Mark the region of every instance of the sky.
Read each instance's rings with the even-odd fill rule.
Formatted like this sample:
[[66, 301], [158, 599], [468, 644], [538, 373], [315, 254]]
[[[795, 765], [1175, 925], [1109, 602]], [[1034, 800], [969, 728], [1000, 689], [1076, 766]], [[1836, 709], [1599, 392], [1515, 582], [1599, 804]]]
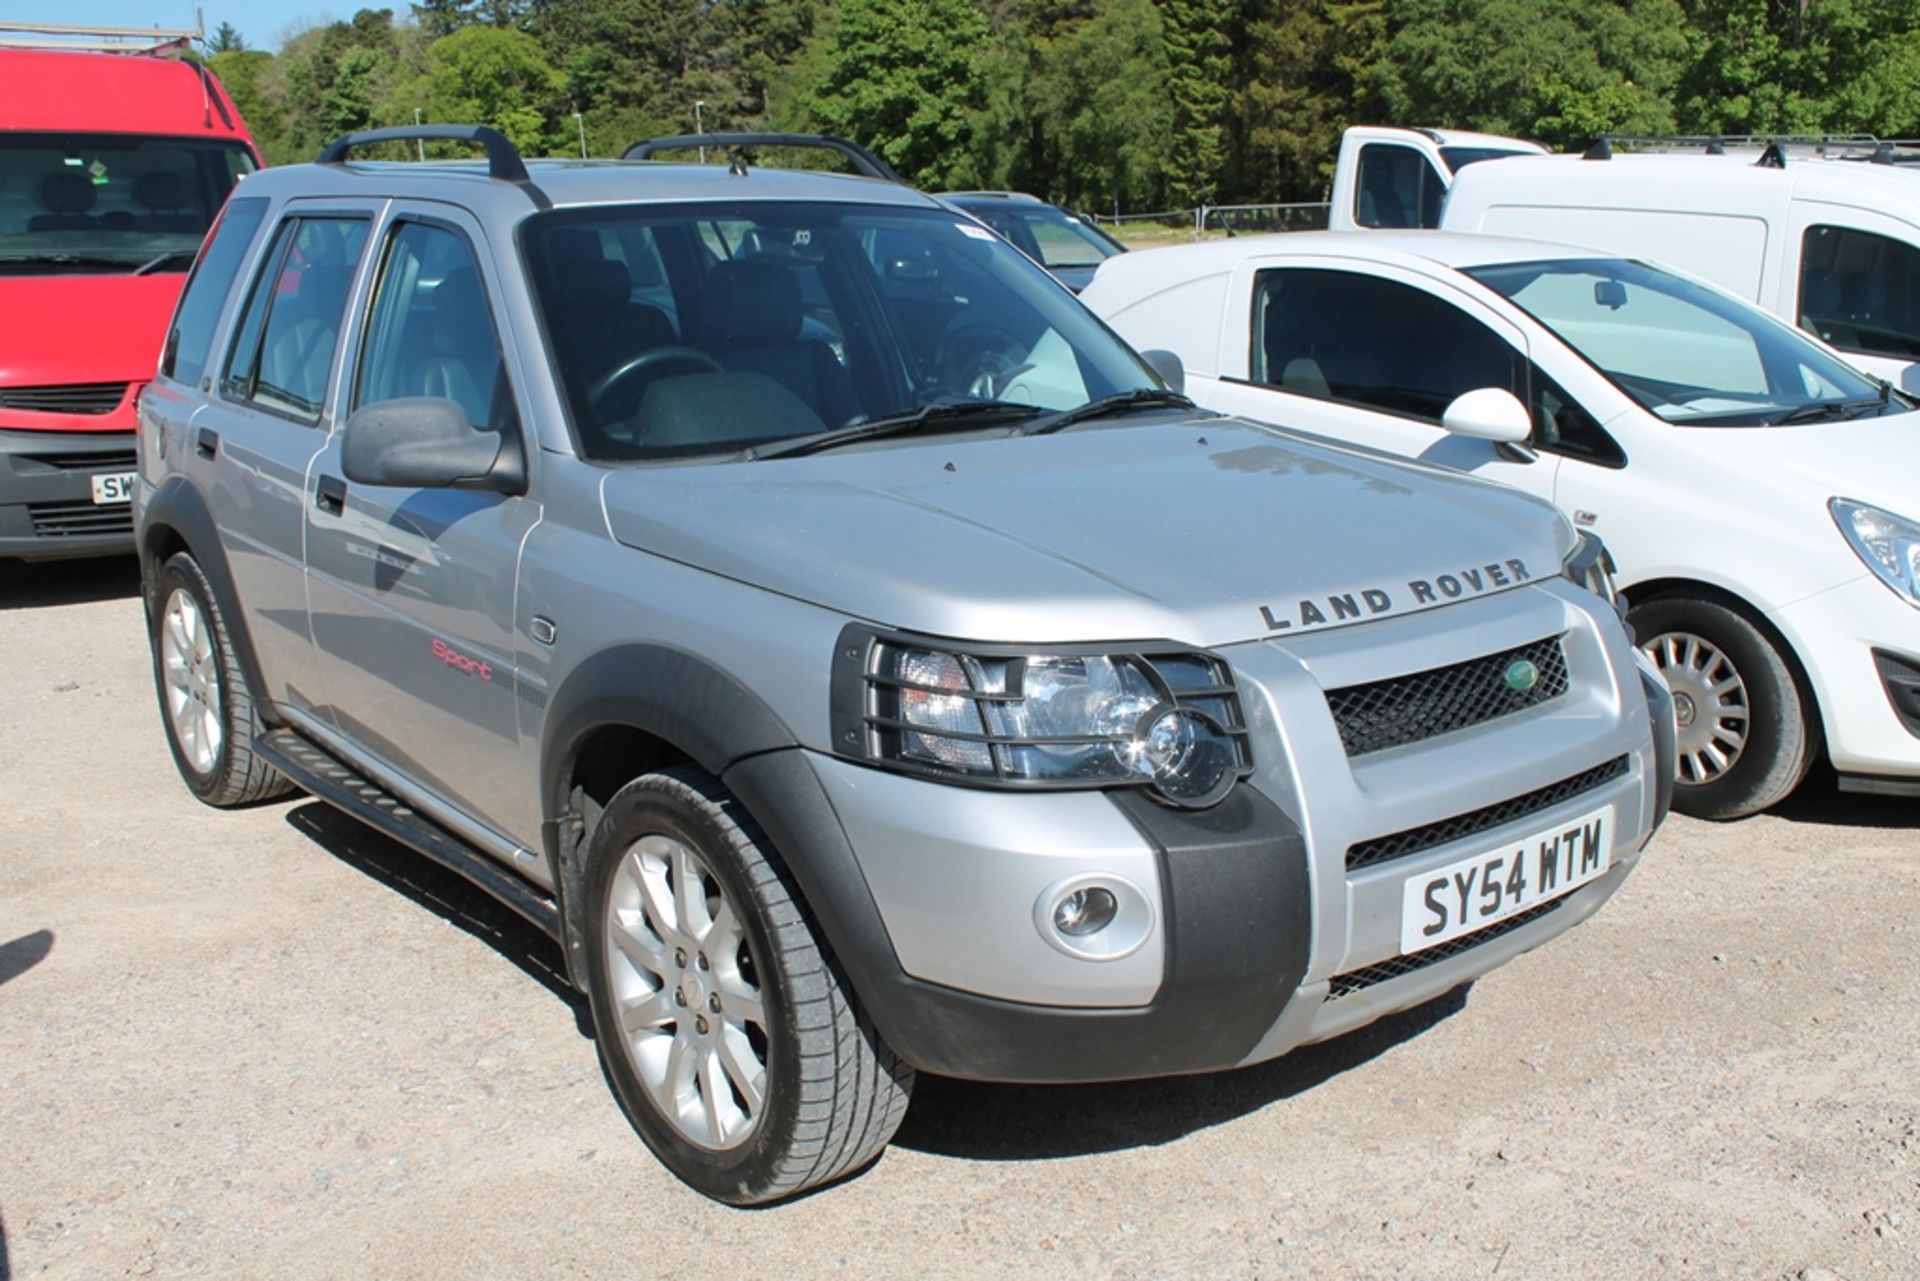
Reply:
[[196, 10], [204, 13], [206, 30], [210, 34], [224, 21], [232, 24], [251, 47], [277, 51], [281, 36], [333, 18], [345, 18], [361, 7], [392, 8], [398, 17], [410, 12], [404, 0], [345, 0], [341, 4], [310, 0], [39, 0], [0, 0], [0, 26], [7, 22], [128, 27], [159, 27], [190, 29], [196, 25]]

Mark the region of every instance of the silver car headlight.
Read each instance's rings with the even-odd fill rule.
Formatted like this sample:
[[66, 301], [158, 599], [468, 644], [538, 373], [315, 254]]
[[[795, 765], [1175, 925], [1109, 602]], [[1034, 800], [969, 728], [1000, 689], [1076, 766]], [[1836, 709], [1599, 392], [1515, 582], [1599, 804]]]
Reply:
[[836, 656], [833, 686], [835, 747], [842, 754], [893, 769], [981, 786], [1026, 789], [1142, 787], [1169, 804], [1196, 809], [1215, 804], [1252, 768], [1240, 700], [1224, 660], [1196, 651], [1105, 652], [1097, 650], [949, 645], [852, 626], [843, 633]]
[[1920, 524], [1869, 505], [1836, 496], [1829, 501], [1829, 509], [1841, 532], [1858, 557], [1881, 581], [1911, 604], [1920, 606]]
[[1604, 599], [1624, 616], [1625, 603], [1616, 586], [1614, 562], [1603, 541], [1596, 535], [1589, 532], [1581, 532], [1572, 550], [1563, 563], [1563, 576]]

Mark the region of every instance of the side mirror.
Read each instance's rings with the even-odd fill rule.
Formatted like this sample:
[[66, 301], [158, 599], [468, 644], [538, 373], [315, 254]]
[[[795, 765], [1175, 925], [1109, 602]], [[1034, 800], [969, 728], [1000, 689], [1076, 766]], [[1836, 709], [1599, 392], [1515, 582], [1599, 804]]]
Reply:
[[508, 437], [473, 428], [463, 407], [448, 398], [418, 397], [384, 401], [361, 408], [350, 416], [344, 432], [342, 460], [345, 477], [353, 483], [416, 488], [468, 487], [514, 492], [524, 491], [524, 469]]
[[1532, 433], [1531, 415], [1519, 399], [1507, 390], [1489, 387], [1468, 392], [1455, 399], [1443, 413], [1441, 425], [1449, 433], [1501, 443], [1523, 444]]
[[1140, 353], [1145, 361], [1173, 392], [1184, 393], [1184, 365], [1177, 353], [1164, 349], [1150, 349]]

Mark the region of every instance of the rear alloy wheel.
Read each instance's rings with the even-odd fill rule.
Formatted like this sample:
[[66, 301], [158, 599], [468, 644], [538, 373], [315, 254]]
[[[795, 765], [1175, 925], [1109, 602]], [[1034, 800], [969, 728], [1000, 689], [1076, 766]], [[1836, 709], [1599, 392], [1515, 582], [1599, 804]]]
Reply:
[[859, 1169], [879, 1156], [903, 1117], [915, 1074], [893, 1055], [857, 1005], [753, 820], [714, 777], [688, 767], [646, 775], [625, 786], [607, 802], [588, 840], [585, 868], [589, 996], [601, 1058], [617, 1098], [641, 1137], [673, 1174], [710, 1197], [740, 1205], [780, 1200]]
[[171, 557], [160, 570], [149, 626], [156, 685], [169, 746], [183, 780], [198, 799], [215, 807], [230, 807], [269, 799], [294, 790], [291, 782], [253, 753], [254, 738], [265, 732], [240, 669], [230, 633], [202, 569], [190, 554], [182, 552]]
[[1814, 752], [1805, 702], [1786, 660], [1772, 640], [1744, 616], [1714, 601], [1677, 597], [1656, 599], [1632, 608], [1629, 616], [1645, 652], [1666, 678], [1674, 696], [1678, 745], [1675, 809], [1700, 818], [1731, 819], [1758, 812], [1785, 798], [1805, 776]]

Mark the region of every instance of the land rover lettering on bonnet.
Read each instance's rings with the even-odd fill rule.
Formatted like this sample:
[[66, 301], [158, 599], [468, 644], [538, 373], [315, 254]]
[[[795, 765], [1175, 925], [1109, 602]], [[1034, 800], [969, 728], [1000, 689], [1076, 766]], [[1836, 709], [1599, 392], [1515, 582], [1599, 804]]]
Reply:
[[[251, 218], [221, 223], [182, 306], [217, 317], [187, 379], [159, 371], [135, 491], [145, 593], [166, 741], [187, 787], [216, 807], [307, 791], [465, 876], [549, 935], [592, 1016], [603, 1074], [637, 1133], [672, 1173], [709, 1196], [744, 1205], [794, 1196], [878, 1159], [904, 1114], [918, 1071], [993, 1082], [1081, 1082], [1200, 1073], [1267, 1061], [1466, 984], [1598, 911], [1636, 865], [1671, 796], [1673, 725], [1669, 694], [1622, 628], [1597, 547], [1545, 503], [1483, 483], [1199, 410], [1027, 256], [938, 201], [883, 179], [657, 161], [528, 163], [490, 128], [429, 125], [357, 135], [246, 181]], [[421, 141], [480, 145], [485, 162], [367, 160], [368, 148]]]

